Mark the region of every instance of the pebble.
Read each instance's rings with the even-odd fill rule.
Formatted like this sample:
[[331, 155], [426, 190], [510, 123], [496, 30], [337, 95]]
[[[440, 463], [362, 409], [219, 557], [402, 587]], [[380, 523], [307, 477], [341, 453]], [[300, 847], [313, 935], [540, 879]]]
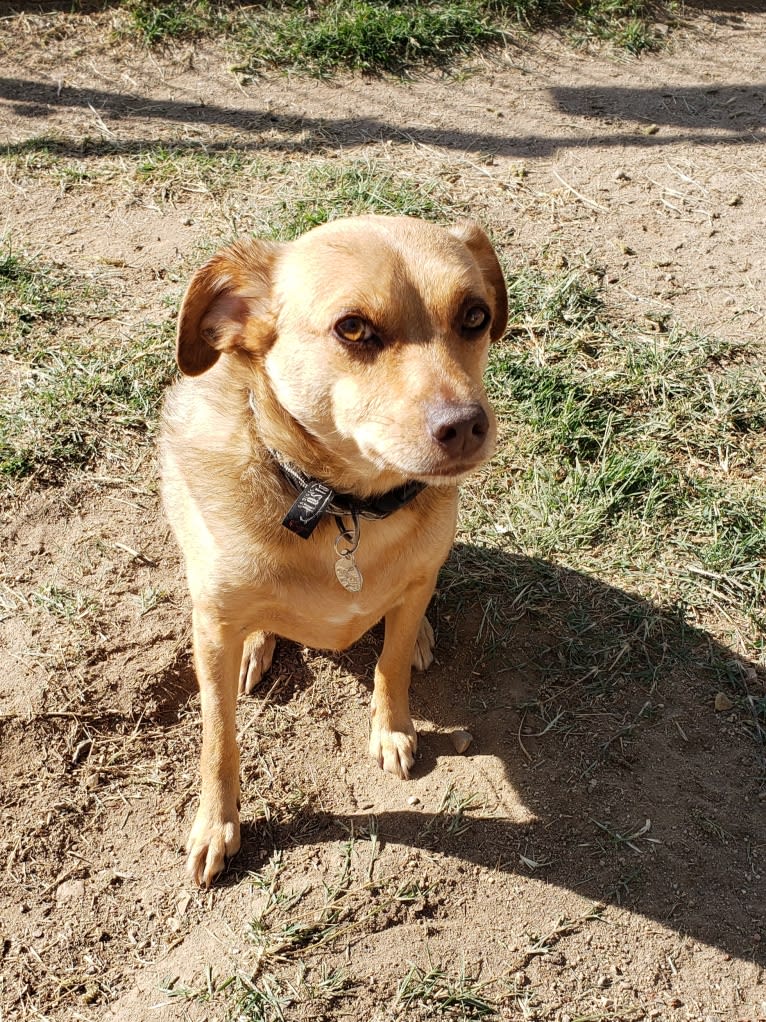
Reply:
[[60, 884], [55, 893], [56, 902], [61, 902], [79, 900], [83, 900], [85, 893], [85, 885], [83, 880], [70, 880]]
[[412, 796], [408, 797], [407, 802], [410, 806], [415, 806], [419, 805], [421, 801], [418, 796]]
[[718, 692], [715, 697], [714, 707], [716, 712], [725, 712], [729, 710], [734, 706], [733, 702], [725, 692]]
[[450, 737], [453, 746], [458, 754], [464, 754], [473, 741], [473, 736], [468, 731], [459, 730], [452, 733]]

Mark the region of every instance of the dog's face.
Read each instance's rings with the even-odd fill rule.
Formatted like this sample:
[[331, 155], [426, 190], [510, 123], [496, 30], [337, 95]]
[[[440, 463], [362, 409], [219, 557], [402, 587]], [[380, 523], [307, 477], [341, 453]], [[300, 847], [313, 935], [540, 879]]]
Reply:
[[452, 483], [492, 455], [496, 425], [482, 383], [489, 342], [503, 334], [507, 319], [507, 298], [498, 261], [485, 234], [472, 223], [446, 230], [412, 218], [371, 216], [335, 221], [284, 245], [255, 242], [237, 245], [216, 255], [194, 278], [181, 311], [178, 346], [179, 366], [193, 376], [212, 366], [220, 352], [242, 349], [251, 354], [254, 370], [264, 376], [277, 402], [310, 438], [362, 479], [381, 478], [387, 487], [410, 478], [432, 483]]

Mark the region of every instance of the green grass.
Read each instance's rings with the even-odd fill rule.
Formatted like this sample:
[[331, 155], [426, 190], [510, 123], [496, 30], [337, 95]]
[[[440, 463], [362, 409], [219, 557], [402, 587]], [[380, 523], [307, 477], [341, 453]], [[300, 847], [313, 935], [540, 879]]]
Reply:
[[5, 157], [8, 175], [19, 184], [44, 177], [55, 180], [62, 192], [112, 183], [141, 195], [149, 192], [155, 201], [181, 201], [193, 194], [218, 198], [244, 180], [264, 180], [279, 173], [259, 157], [252, 157], [234, 149], [208, 147], [200, 143], [188, 142], [148, 145], [107, 138], [94, 139], [87, 136], [76, 140], [44, 133], [5, 147], [1, 155]]
[[[540, 562], [550, 558], [586, 574], [592, 574], [654, 600], [659, 613], [705, 615], [742, 623], [751, 637], [753, 655], [759, 656], [758, 639], [766, 622], [766, 488], [761, 471], [766, 459], [766, 376], [761, 355], [750, 345], [699, 335], [669, 321], [665, 329], [648, 331], [646, 322], [626, 322], [603, 306], [597, 274], [585, 270], [551, 274], [528, 270], [510, 276], [510, 342], [493, 348], [487, 386], [501, 421], [501, 439], [494, 465], [464, 488], [463, 539]], [[550, 578], [513, 577], [515, 569], [462, 551], [446, 569], [440, 590], [447, 595], [463, 576], [462, 601], [470, 600], [465, 583], [474, 577], [471, 592], [483, 609], [481, 636], [502, 644], [512, 630], [518, 606], [530, 601], [530, 587], [545, 595]]]
[[497, 1017], [497, 1011], [493, 1002], [481, 994], [482, 987], [462, 969], [456, 977], [451, 978], [444, 968], [429, 962], [428, 969], [412, 964], [398, 987], [395, 1003], [407, 1010], [422, 1008], [428, 1009], [428, 1017], [446, 1017], [457, 1020], [464, 1020]]
[[41, 260], [24, 258], [6, 250], [0, 257], [0, 363], [4, 375], [0, 390], [0, 479], [6, 484], [33, 475], [38, 483], [60, 483], [72, 469], [93, 465], [97, 459], [122, 454], [133, 444], [151, 436], [161, 394], [172, 373], [171, 324], [145, 330], [125, 341], [96, 329], [111, 316], [105, 287]]
[[367, 214], [407, 215], [435, 221], [444, 221], [460, 213], [436, 183], [394, 172], [377, 162], [368, 160], [349, 161], [322, 161], [309, 166], [297, 188], [294, 178], [290, 181], [284, 198], [277, 201], [265, 214], [261, 234], [283, 241], [291, 240], [317, 226], [340, 217]]
[[349, 72], [376, 73], [385, 72], [404, 73], [420, 67], [442, 67], [498, 49], [510, 35], [522, 29], [564, 26], [577, 38], [605, 40], [636, 54], [658, 46], [653, 26], [659, 14], [672, 12], [674, 4], [641, 0], [445, 0], [420, 4], [403, 0], [323, 0], [311, 5], [296, 2], [268, 3], [242, 7], [235, 3], [206, 0], [124, 0], [130, 30], [151, 45], [183, 37], [220, 33], [234, 41], [242, 57], [239, 70], [254, 74], [269, 69], [321, 76]]
[[251, 34], [243, 36], [243, 44], [248, 57], [244, 68], [251, 72], [267, 68], [298, 70], [318, 75], [346, 72], [404, 71], [417, 65], [439, 65], [503, 42], [503, 31], [482, 2], [472, 1], [424, 4], [373, 2], [368, 0], [331, 0], [315, 7], [313, 16], [307, 17], [303, 4], [293, 12], [284, 10], [266, 26], [265, 36], [260, 23], [251, 21]]
[[223, 5], [218, 5], [205, 0], [162, 0], [158, 3], [153, 3], [149, 0], [125, 0], [124, 5], [129, 15], [132, 28], [145, 42], [151, 45], [161, 43], [169, 40], [194, 36], [225, 29], [226, 25]]

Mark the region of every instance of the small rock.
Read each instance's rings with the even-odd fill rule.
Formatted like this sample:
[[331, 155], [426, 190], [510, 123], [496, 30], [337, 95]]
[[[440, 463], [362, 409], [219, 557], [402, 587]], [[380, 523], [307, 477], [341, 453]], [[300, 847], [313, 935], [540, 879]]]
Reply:
[[715, 697], [714, 707], [716, 712], [725, 712], [731, 709], [734, 705], [733, 701], [730, 698], [725, 692], [718, 692]]
[[407, 799], [407, 803], [412, 806], [416, 806], [420, 804], [421, 800], [416, 796], [412, 795]]
[[660, 130], [657, 124], [653, 123], [643, 128], [642, 127], [642, 132], [647, 135], [653, 135], [657, 134]]
[[172, 917], [167, 920], [167, 927], [171, 932], [176, 932], [180, 929], [181, 925], [180, 921], [176, 917]]
[[60, 903], [68, 901], [83, 900], [85, 892], [85, 885], [83, 880], [71, 880], [63, 882], [56, 890], [55, 897], [57, 902]]
[[458, 754], [464, 754], [473, 741], [473, 736], [468, 731], [459, 730], [452, 733], [450, 737], [453, 746]]
[[176, 911], [178, 916], [184, 916], [191, 901], [191, 895], [187, 893], [183, 893], [178, 899], [176, 903]]
[[726, 203], [730, 206], [737, 207], [742, 205], [743, 199], [741, 195], [737, 194], [730, 197]]
[[619, 169], [614, 175], [614, 181], [630, 181], [631, 179], [630, 175], [623, 169]]

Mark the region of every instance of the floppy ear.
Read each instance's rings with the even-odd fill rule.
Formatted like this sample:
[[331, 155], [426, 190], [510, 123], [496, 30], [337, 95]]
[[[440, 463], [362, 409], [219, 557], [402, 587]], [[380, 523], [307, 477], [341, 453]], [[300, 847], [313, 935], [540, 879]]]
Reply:
[[238, 348], [255, 351], [263, 348], [273, 338], [275, 317], [271, 296], [274, 265], [284, 246], [278, 243], [253, 240], [235, 244], [219, 252], [196, 272], [183, 299], [178, 320], [176, 356], [179, 367], [185, 375], [198, 376], [213, 366], [222, 352], [230, 352]]
[[508, 303], [506, 285], [497, 256], [487, 235], [478, 224], [469, 220], [459, 222], [450, 229], [450, 233], [464, 243], [474, 257], [482, 272], [485, 281], [494, 293], [494, 312], [490, 334], [492, 340], [497, 340], [504, 334], [508, 319]]

